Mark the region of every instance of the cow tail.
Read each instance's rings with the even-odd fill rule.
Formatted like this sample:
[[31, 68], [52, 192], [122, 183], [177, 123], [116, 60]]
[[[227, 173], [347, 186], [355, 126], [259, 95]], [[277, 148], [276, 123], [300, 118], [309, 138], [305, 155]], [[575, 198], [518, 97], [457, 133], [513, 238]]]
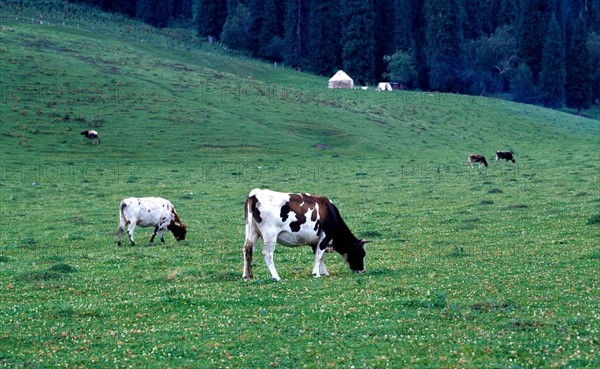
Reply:
[[245, 208], [245, 214], [246, 224], [249, 225], [255, 221], [259, 223], [262, 221], [259, 210], [258, 211], [257, 206], [258, 200], [255, 195], [251, 194], [246, 201]]
[[250, 225], [252, 221], [251, 216], [252, 218], [252, 210], [254, 206], [253, 201], [254, 203], [255, 197], [248, 197], [245, 204], [245, 219], [247, 226], [249, 223]]
[[121, 201], [120, 206], [120, 217], [119, 226], [117, 232], [118, 236], [119, 235], [123, 234], [126, 223], [124, 211], [127, 206], [127, 204], [123, 201]]

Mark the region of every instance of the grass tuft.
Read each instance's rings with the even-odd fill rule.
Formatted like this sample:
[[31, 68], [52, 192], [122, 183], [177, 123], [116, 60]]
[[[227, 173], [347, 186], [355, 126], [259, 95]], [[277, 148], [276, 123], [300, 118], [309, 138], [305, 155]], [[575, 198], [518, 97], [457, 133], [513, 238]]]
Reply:
[[26, 281], [41, 281], [58, 280], [64, 278], [64, 274], [60, 272], [46, 270], [37, 271], [23, 272], [17, 276], [17, 280]]
[[596, 213], [591, 216], [590, 217], [587, 222], [588, 225], [593, 225], [600, 224], [600, 212], [599, 212], [597, 213]]
[[66, 273], [73, 273], [77, 271], [78, 270], [74, 267], [68, 264], [64, 263], [60, 263], [54, 265], [47, 269], [51, 272]]
[[371, 239], [378, 238], [382, 237], [384, 235], [382, 233], [376, 230], [372, 230], [363, 232], [362, 233], [363, 238], [367, 239]]

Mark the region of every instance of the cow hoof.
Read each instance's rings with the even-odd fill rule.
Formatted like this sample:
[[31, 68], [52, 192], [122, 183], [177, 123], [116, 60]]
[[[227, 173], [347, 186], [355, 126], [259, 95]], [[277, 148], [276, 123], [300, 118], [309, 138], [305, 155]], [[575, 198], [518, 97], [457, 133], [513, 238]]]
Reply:
[[315, 278], [319, 278], [320, 276], [320, 274], [314, 273], [311, 275]]
[[281, 281], [281, 278], [277, 277], [272, 277], [272, 280], [277, 282]]
[[243, 276], [244, 281], [248, 281], [252, 279], [252, 276]]

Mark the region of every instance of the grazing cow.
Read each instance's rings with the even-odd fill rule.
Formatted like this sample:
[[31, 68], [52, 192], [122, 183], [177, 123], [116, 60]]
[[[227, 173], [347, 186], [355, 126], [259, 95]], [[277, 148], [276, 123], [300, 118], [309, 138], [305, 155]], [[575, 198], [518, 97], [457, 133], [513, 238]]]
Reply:
[[470, 168], [473, 168], [473, 164], [476, 163], [477, 163], [480, 168], [482, 163], [483, 164], [484, 164], [486, 168], [488, 165], [488, 163], [483, 155], [477, 154], [471, 154], [469, 155], [468, 156], [468, 161]]
[[514, 163], [516, 162], [514, 158], [512, 153], [508, 151], [497, 151], [496, 154], [496, 162], [497, 164], [500, 159], [504, 159], [507, 161], [511, 161]]
[[386, 82], [380, 82], [377, 87], [376, 90], [377, 91], [392, 91], [392, 88], [390, 83]]
[[150, 197], [138, 198], [130, 197], [122, 200], [120, 204], [120, 221], [117, 233], [118, 239], [118, 245], [122, 246], [122, 236], [124, 232], [125, 226], [128, 226], [128, 233], [131, 245], [135, 245], [133, 236], [136, 225], [142, 227], [154, 227], [154, 231], [150, 240], [151, 244], [158, 232], [162, 243], [164, 242], [163, 233], [166, 230], [171, 231], [177, 240], [185, 240], [186, 230], [186, 225], [181, 222], [171, 202], [165, 199], [156, 197]]
[[296, 194], [276, 192], [270, 190], [254, 189], [250, 193], [245, 205], [246, 229], [245, 234], [243, 279], [247, 280], [253, 278], [252, 269], [252, 258], [255, 245], [259, 238], [263, 239], [263, 256], [273, 279], [279, 282], [280, 278], [275, 268], [273, 257], [276, 243], [291, 247], [305, 245], [311, 245], [314, 255], [313, 277], [329, 274], [323, 261], [324, 253], [336, 251], [341, 254], [352, 271], [357, 272], [364, 272], [364, 260], [366, 253], [364, 245], [367, 241], [355, 237], [344, 222], [336, 206], [331, 203], [328, 198], [306, 194]]
[[100, 141], [98, 132], [94, 130], [84, 130], [80, 132], [80, 133], [86, 137], [90, 142], [97, 142], [97, 144], [100, 144]]

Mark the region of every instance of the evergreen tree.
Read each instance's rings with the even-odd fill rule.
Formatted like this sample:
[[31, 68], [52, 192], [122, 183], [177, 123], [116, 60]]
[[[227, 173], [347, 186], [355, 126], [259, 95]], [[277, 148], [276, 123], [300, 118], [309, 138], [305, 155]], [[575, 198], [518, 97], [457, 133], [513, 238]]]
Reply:
[[465, 14], [462, 10], [463, 6], [461, 0], [426, 0], [425, 4], [426, 30], [426, 50], [429, 69], [429, 80], [430, 88], [440, 91], [455, 91], [460, 90], [460, 72], [462, 65], [461, 56], [462, 34], [462, 23], [461, 14]]
[[500, 0], [500, 2], [497, 17], [497, 23], [499, 26], [506, 25], [516, 25], [517, 21], [518, 13], [518, 0]]
[[572, 11], [573, 0], [565, 1], [567, 0], [549, 0], [546, 11], [546, 18], [547, 20], [546, 25], [550, 22], [552, 17], [555, 16], [558, 22], [562, 37], [566, 46], [567, 40], [567, 36], [572, 32], [571, 28], [571, 24], [573, 23], [572, 19], [576, 19], [576, 16], [573, 16]]
[[112, 11], [128, 15], [128, 16], [133, 17], [135, 16], [137, 7], [137, 1], [139, 0], [113, 0], [112, 5], [110, 11]]
[[588, 34], [586, 24], [583, 16], [581, 13], [576, 22], [568, 49], [567, 56], [566, 71], [567, 75], [566, 94], [566, 105], [572, 108], [576, 108], [578, 112], [582, 109], [589, 109], [591, 102], [591, 95], [592, 81], [591, 76], [592, 72], [591, 67], [591, 58], [590, 53], [586, 45]]
[[309, 0], [288, 0], [284, 25], [285, 31], [284, 44], [286, 45], [286, 49], [284, 52], [284, 59], [286, 63], [297, 69], [302, 69], [305, 65], [305, 47], [306, 33], [308, 14], [308, 4]]
[[166, 27], [168, 23], [171, 6], [171, 0], [138, 0], [137, 6], [136, 17], [140, 19], [144, 22], [156, 27]]
[[375, 16], [372, 0], [363, 0], [359, 1], [351, 0], [341, 0], [343, 18], [342, 21], [342, 50], [343, 68], [352, 78], [360, 84], [366, 84], [374, 81], [375, 75], [375, 62], [374, 58], [375, 52], [374, 32], [375, 20]]
[[412, 39], [414, 43], [414, 57], [416, 62], [417, 74], [418, 75], [417, 80], [416, 87], [425, 90], [429, 90], [429, 71], [427, 63], [426, 36], [426, 25], [424, 4], [423, 0], [411, 0], [411, 7]]
[[172, 6], [171, 15], [175, 18], [182, 21], [186, 22], [192, 18], [193, 0], [172, 0]]
[[542, 63], [542, 70], [540, 76], [540, 87], [544, 105], [551, 108], [558, 108], [562, 107], [565, 95], [566, 72], [565, 51], [565, 46], [560, 28], [556, 17], [553, 15], [550, 22], [544, 43]]
[[279, 51], [273, 49], [274, 41], [277, 42], [277, 38], [281, 39], [282, 33], [280, 26], [276, 2], [276, 0], [264, 0], [260, 25], [260, 30], [258, 33], [258, 48], [261, 56], [273, 59], [280, 59]]
[[590, 11], [591, 9], [590, 25], [589, 29], [597, 33], [600, 33], [600, 0], [591, 0]]
[[341, 63], [341, 25], [339, 15], [339, 0], [312, 0], [310, 4], [310, 11], [307, 48], [309, 63], [309, 69], [321, 75], [330, 75]]
[[[264, 57], [261, 42], [260, 42], [263, 18], [263, 9], [265, 0], [245, 0], [242, 2], [250, 14], [251, 24], [248, 36], [248, 41], [247, 50], [251, 52], [252, 55], [259, 57]], [[273, 35], [265, 34], [263, 38], [270, 40], [265, 42], [268, 44]]]
[[373, 9], [375, 13], [376, 25], [374, 22], [374, 38], [375, 42], [374, 49], [374, 68], [375, 78], [380, 79], [383, 74], [386, 70], [386, 64], [384, 60], [384, 56], [393, 54], [396, 50], [394, 47], [394, 22], [395, 16], [394, 1], [386, 0], [373, 0]]
[[250, 51], [251, 39], [251, 31], [253, 20], [251, 12], [243, 3], [239, 3], [234, 12], [228, 15], [227, 19], [223, 27], [223, 31], [221, 34], [221, 41], [231, 49], [243, 51]]
[[221, 0], [199, 0], [197, 7], [198, 17], [197, 15], [198, 23], [198, 35], [207, 37], [209, 36], [217, 38], [221, 35], [225, 21], [227, 18], [227, 5], [225, 1]]
[[600, 100], [600, 34], [594, 32], [589, 35], [588, 40], [586, 44], [590, 54], [590, 60], [592, 75], [591, 74], [592, 84], [592, 99], [596, 105]]
[[537, 83], [542, 66], [542, 57], [543, 47], [546, 31], [546, 20], [545, 16], [547, 0], [521, 0], [519, 10], [519, 21], [518, 27], [520, 55], [521, 59], [524, 60], [531, 69], [534, 83]]
[[415, 49], [415, 43], [413, 35], [413, 10], [411, 1], [403, 0], [395, 0], [394, 7], [394, 50], [399, 51], [407, 51]]
[[464, 3], [463, 12], [464, 10], [464, 23], [463, 27], [464, 39], [470, 40], [472, 39], [476, 39], [483, 35], [484, 31], [487, 27], [485, 25], [486, 20], [485, 17], [486, 11], [484, 2], [480, 0], [462, 0]]

